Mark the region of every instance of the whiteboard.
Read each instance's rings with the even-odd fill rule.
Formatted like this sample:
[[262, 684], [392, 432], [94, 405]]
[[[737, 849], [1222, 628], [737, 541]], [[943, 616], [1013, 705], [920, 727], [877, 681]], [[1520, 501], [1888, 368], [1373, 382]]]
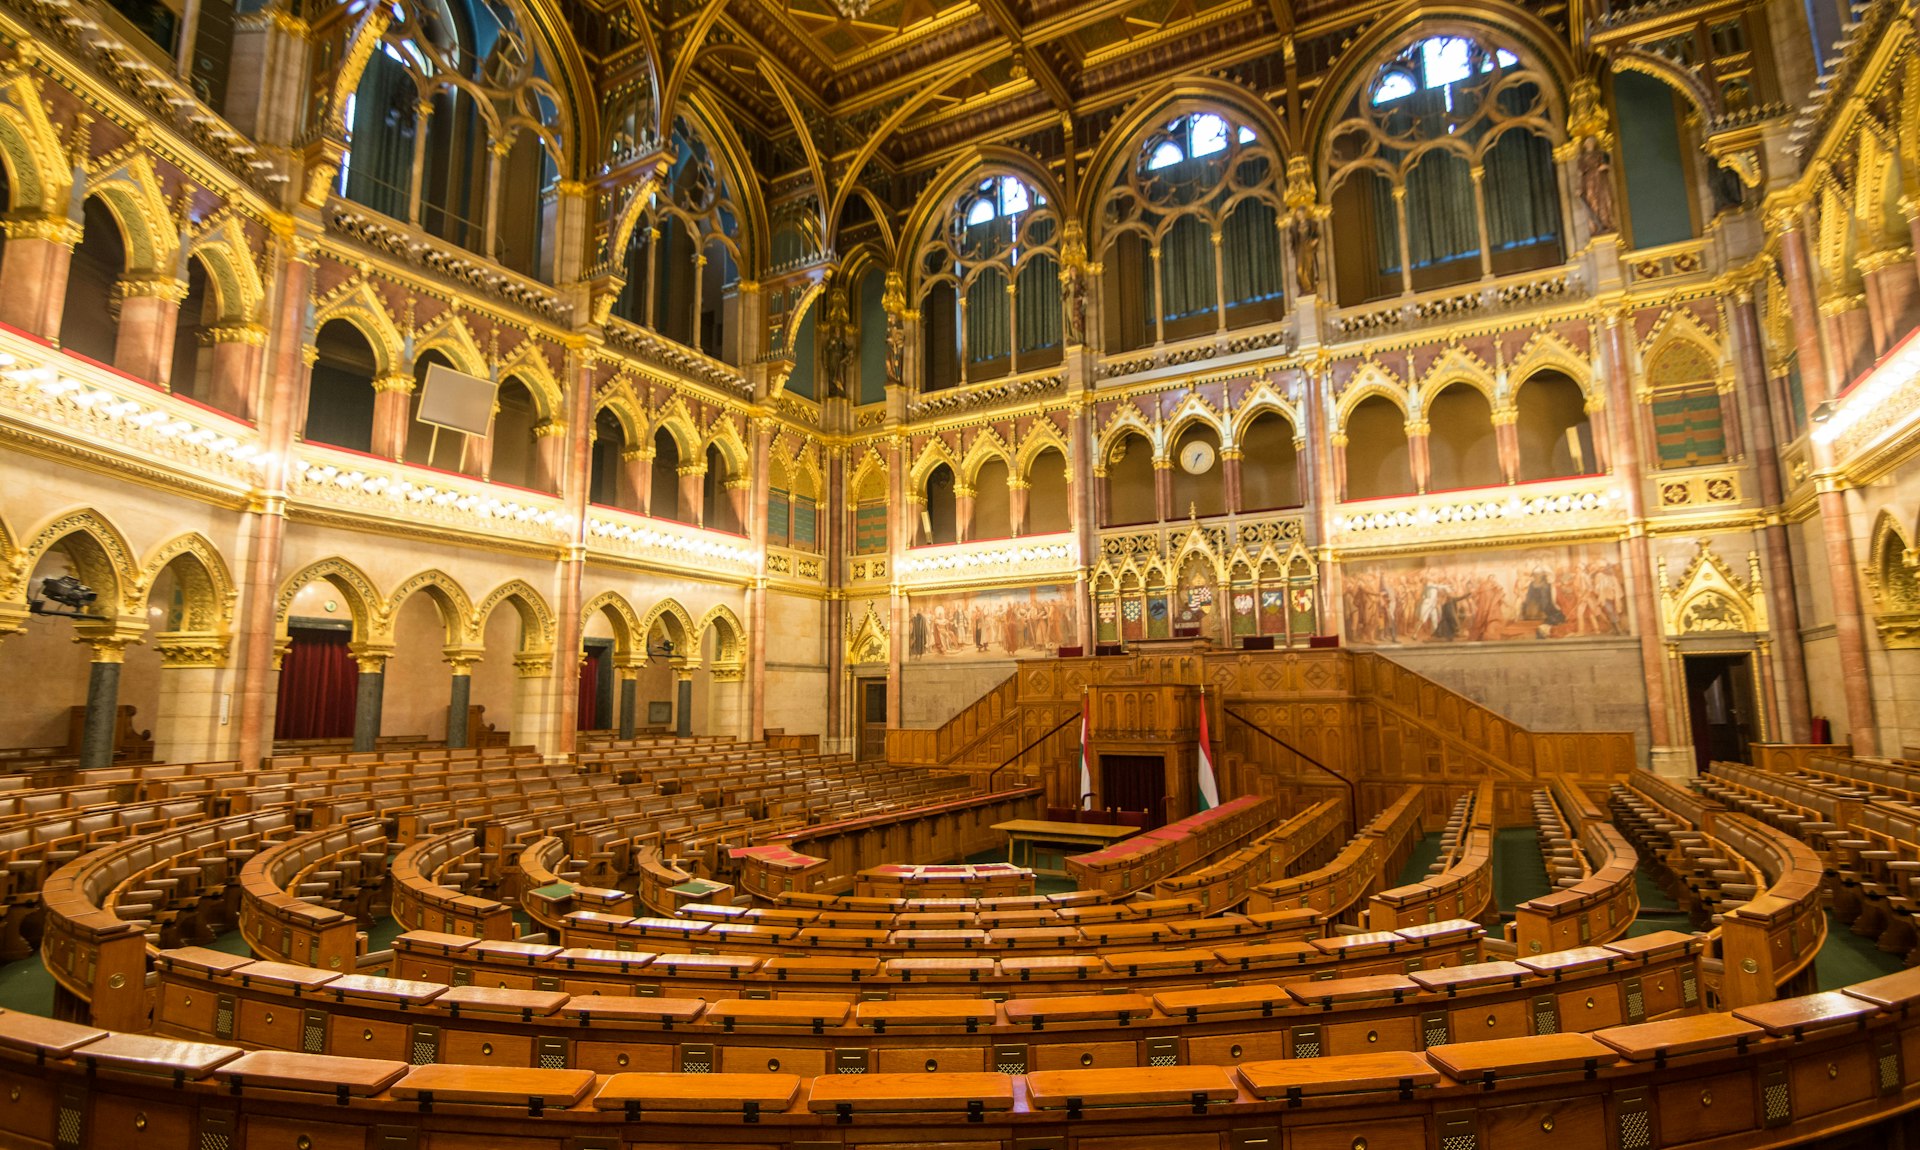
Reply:
[[416, 418], [421, 422], [477, 436], [487, 436], [491, 423], [497, 386], [493, 381], [465, 374], [439, 363], [428, 365]]

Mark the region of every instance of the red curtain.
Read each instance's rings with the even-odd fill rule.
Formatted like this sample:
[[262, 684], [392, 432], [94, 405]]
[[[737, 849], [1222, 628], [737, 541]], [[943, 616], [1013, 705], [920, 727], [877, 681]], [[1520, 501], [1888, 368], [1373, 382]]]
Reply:
[[578, 693], [577, 730], [598, 730], [603, 728], [599, 711], [599, 687], [602, 652], [598, 647], [587, 652], [580, 664]]
[[345, 630], [313, 628], [290, 628], [291, 644], [283, 660], [279, 681], [274, 739], [328, 739], [351, 738], [354, 732], [358, 669], [349, 651], [350, 633]]

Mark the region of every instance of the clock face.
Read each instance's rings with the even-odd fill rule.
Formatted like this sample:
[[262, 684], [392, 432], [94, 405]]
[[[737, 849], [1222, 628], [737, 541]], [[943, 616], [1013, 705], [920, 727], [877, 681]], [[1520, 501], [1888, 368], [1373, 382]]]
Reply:
[[1179, 460], [1183, 469], [1190, 474], [1202, 474], [1211, 468], [1215, 457], [1215, 452], [1211, 445], [1204, 442], [1192, 442], [1181, 450]]

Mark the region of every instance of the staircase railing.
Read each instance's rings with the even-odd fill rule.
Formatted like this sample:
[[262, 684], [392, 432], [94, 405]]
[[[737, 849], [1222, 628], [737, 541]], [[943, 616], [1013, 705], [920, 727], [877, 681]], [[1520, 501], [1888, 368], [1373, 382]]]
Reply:
[[1222, 711], [1227, 717], [1239, 722], [1250, 730], [1287, 751], [1308, 764], [1332, 776], [1346, 788], [1349, 800], [1347, 810], [1347, 836], [1350, 840], [1356, 832], [1358, 821], [1358, 800], [1356, 784], [1324, 763], [1256, 724], [1230, 707], [1223, 706]]
[[[1024, 746], [1014, 755], [996, 767], [988, 776], [987, 785], [987, 793], [992, 793], [993, 787], [999, 773], [1008, 767], [1016, 764], [1030, 751], [1041, 744], [1068, 725], [1081, 717], [1077, 712], [1063, 719], [1043, 734]], [[1082, 796], [1075, 801], [1076, 808], [1085, 797]]]

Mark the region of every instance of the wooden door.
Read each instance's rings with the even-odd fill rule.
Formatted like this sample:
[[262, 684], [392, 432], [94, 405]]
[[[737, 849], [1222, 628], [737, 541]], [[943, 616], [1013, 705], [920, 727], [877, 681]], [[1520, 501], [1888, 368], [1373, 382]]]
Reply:
[[886, 754], [887, 701], [887, 684], [885, 679], [868, 679], [859, 682], [860, 714], [858, 757], [861, 761], [883, 761]]

